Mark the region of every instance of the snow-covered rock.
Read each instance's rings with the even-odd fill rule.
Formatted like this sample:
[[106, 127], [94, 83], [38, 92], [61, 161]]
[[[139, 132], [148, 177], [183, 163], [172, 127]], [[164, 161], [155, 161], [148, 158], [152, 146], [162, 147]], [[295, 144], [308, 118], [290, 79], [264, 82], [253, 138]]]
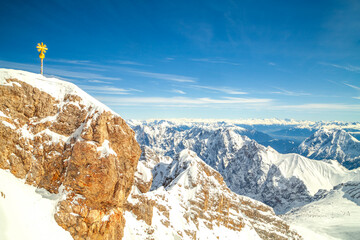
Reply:
[[[298, 239], [302, 238], [297, 233], [289, 230], [285, 222], [275, 215], [272, 209], [266, 205], [253, 199], [235, 194], [225, 184], [221, 175], [198, 157], [195, 152], [186, 149], [175, 155], [174, 160], [170, 162], [166, 159], [153, 166], [154, 160], [159, 159], [153, 151], [150, 155], [151, 150], [147, 149], [148, 153], [139, 160], [154, 174], [161, 175], [153, 182], [152, 191], [143, 193], [135, 188], [128, 200], [126, 216], [126, 222], [124, 239]], [[141, 168], [139, 175], [143, 176], [143, 182], [147, 180], [149, 171]]]
[[[140, 153], [140, 148], [134, 137], [134, 133], [118, 115], [73, 84], [53, 78], [47, 78], [41, 75], [22, 71], [0, 69], [0, 169], [6, 169], [25, 183], [47, 191], [51, 194], [59, 194], [61, 198], [52, 209], [47, 207], [48, 212], [46, 216], [52, 216], [61, 227], [69, 232], [75, 239], [120, 239], [123, 235], [123, 229], [125, 222], [123, 216], [123, 206], [130, 192]], [[13, 227], [14, 221], [1, 221], [0, 230], [6, 232]], [[11, 208], [6, 208], [6, 202], [0, 200], [0, 214], [11, 215]], [[4, 193], [9, 199], [13, 199], [12, 192], [4, 188]], [[29, 235], [26, 239], [38, 239], [25, 232], [24, 235]], [[39, 219], [34, 217], [34, 225], [40, 224]], [[18, 230], [27, 232], [27, 228]], [[8, 239], [16, 239], [15, 235]], [[49, 234], [48, 239], [54, 238]], [[24, 199], [24, 204], [28, 204]]]
[[319, 130], [312, 135], [301, 143], [299, 147], [299, 153], [309, 158], [320, 160], [325, 159], [332, 159], [336, 160], [341, 164], [347, 168], [352, 169], [360, 167], [360, 142], [344, 130], [338, 129], [328, 129], [324, 128]]

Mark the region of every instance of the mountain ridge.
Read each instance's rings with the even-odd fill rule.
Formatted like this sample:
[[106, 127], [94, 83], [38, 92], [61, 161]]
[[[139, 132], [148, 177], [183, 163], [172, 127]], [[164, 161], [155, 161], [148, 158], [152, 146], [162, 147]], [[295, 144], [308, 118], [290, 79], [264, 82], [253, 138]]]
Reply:
[[[221, 175], [215, 170], [206, 164], [193, 152], [189, 150], [184, 150], [177, 154], [171, 162], [166, 159], [162, 162], [154, 151], [148, 148], [143, 154], [139, 163], [138, 172], [142, 172], [141, 176], [154, 184], [151, 191], [141, 191], [138, 185], [146, 185], [146, 180], [138, 181], [128, 201], [130, 205], [128, 215], [131, 220], [131, 225], [127, 225], [125, 229], [125, 237], [143, 239], [148, 238], [163, 239], [173, 235], [175, 239], [238, 239], [242, 238], [249, 239], [302, 239], [297, 233], [289, 230], [287, 225], [276, 216], [271, 208], [264, 204], [247, 197], [238, 195], [230, 191], [226, 186]], [[154, 213], [151, 219], [145, 219], [148, 225], [140, 225], [139, 220], [144, 216], [138, 213], [142, 211], [146, 211], [145, 216]], [[146, 210], [140, 210], [138, 199], [145, 199], [143, 202], [154, 201]], [[147, 177], [153, 172], [153, 180]], [[209, 231], [208, 229], [216, 229], [216, 231]], [[168, 226], [165, 230], [164, 225]], [[177, 224], [174, 224], [176, 218]]]
[[272, 206], [277, 213], [284, 213], [293, 207], [306, 204], [312, 201], [313, 197], [317, 191], [323, 188], [330, 189], [341, 182], [360, 179], [359, 170], [350, 171], [344, 168], [336, 162], [322, 162], [311, 160], [297, 154], [280, 154], [270, 147], [263, 146], [245, 136], [241, 135], [243, 128], [233, 125], [215, 124], [188, 124], [185, 128], [171, 122], [164, 121], [152, 122], [147, 121], [143, 125], [140, 121], [135, 124], [129, 123], [136, 133], [137, 141], [142, 145], [148, 146], [157, 151], [160, 155], [172, 157], [183, 149], [189, 149], [197, 153], [199, 157], [209, 165], [221, 173], [230, 189], [239, 194], [249, 196]]
[[360, 142], [350, 134], [345, 131], [341, 129], [320, 129], [305, 140], [300, 144], [299, 149], [299, 153], [310, 158], [319, 160], [326, 159], [332, 159], [336, 160], [345, 167], [349, 169], [354, 169], [360, 167]]

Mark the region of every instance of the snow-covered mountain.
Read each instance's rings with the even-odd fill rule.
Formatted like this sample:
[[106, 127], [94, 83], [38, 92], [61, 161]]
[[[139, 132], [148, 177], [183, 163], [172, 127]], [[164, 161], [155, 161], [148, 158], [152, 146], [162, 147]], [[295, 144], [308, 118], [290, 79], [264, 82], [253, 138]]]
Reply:
[[360, 170], [349, 171], [335, 161], [323, 162], [309, 159], [296, 154], [280, 154], [270, 147], [265, 147], [243, 135], [244, 129], [231, 125], [216, 125], [205, 123], [203, 125], [195, 124], [195, 126], [188, 125], [180, 125], [167, 121], [158, 121], [150, 123], [129, 122], [131, 127], [135, 130], [137, 141], [142, 145], [149, 146], [162, 155], [173, 157], [184, 149], [189, 149], [195, 152], [204, 161], [222, 174], [226, 183], [233, 192], [248, 196], [270, 205], [278, 213], [283, 213], [294, 207], [303, 205], [311, 202], [315, 193], [320, 189], [330, 189], [337, 184], [351, 180], [360, 180]]
[[334, 159], [347, 168], [352, 169], [360, 167], [360, 142], [344, 130], [338, 129], [326, 129], [324, 128], [319, 130], [312, 135], [301, 143], [299, 147], [299, 153], [307, 157], [320, 160], [325, 159]]
[[[148, 147], [143, 147], [143, 154], [139, 162], [135, 186], [127, 204], [125, 235], [124, 239], [230, 239], [300, 239], [296, 232], [289, 230], [285, 222], [275, 215], [272, 209], [266, 205], [253, 199], [235, 194], [225, 184], [221, 175], [205, 163], [193, 151], [184, 150], [174, 156], [174, 160], [160, 157]], [[147, 191], [150, 187], [148, 183], [152, 183], [151, 191]]]
[[348, 182], [335, 186], [332, 190], [323, 192], [317, 196], [317, 200], [307, 205], [292, 211], [283, 216], [284, 219], [291, 224], [292, 228], [297, 230], [307, 240], [317, 239], [322, 240], [333, 240], [335, 239], [350, 240], [358, 239], [360, 232], [360, 182]]

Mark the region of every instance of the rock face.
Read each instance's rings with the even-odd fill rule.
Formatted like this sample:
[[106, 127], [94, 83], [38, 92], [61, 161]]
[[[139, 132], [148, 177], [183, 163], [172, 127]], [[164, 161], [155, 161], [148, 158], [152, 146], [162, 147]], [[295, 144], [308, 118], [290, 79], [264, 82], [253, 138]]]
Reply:
[[74, 239], [122, 239], [125, 221], [123, 214], [125, 201], [130, 193], [141, 150], [134, 138], [134, 133], [120, 117], [72, 84], [55, 79], [48, 79], [40, 75], [19, 71], [0, 69], [0, 168], [7, 169], [17, 177], [26, 179], [26, 183], [45, 189], [52, 193], [63, 193], [63, 200], [58, 203], [55, 219], [60, 226], [71, 233]]
[[[138, 172], [144, 177], [140, 182], [143, 186], [146, 181], [151, 182], [151, 178], [146, 176], [152, 175], [152, 191], [144, 192], [135, 187], [128, 200], [126, 216], [127, 222], [125, 230], [125, 239], [302, 239], [297, 233], [289, 229], [287, 224], [274, 214], [273, 210], [266, 205], [255, 200], [233, 193], [225, 184], [221, 175], [215, 170], [203, 162], [192, 150], [182, 150], [171, 162], [157, 155], [146, 147], [146, 151], [139, 162]], [[159, 162], [159, 158], [166, 162]]]
[[339, 129], [335, 129], [330, 130], [326, 129], [320, 129], [308, 138], [301, 143], [299, 147], [299, 153], [307, 157], [320, 160], [325, 159], [331, 159], [336, 160], [345, 167], [349, 169], [354, 169], [360, 167], [360, 142], [344, 130]]

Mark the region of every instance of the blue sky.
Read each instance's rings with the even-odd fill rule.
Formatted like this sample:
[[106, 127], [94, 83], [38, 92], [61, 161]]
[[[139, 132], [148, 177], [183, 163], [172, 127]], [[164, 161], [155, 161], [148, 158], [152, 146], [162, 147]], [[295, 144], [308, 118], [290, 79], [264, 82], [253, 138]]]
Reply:
[[39, 72], [39, 58], [35, 47], [38, 42], [44, 42], [49, 48], [44, 61], [45, 75], [58, 77], [73, 82], [127, 119], [170, 118], [210, 118], [221, 119], [258, 118], [291, 118], [299, 120], [325, 120], [360, 121], [360, 1], [279, 1], [144, 1], [51, 1], [2, 0], [0, 11], [0, 67], [19, 69], [35, 72]]

